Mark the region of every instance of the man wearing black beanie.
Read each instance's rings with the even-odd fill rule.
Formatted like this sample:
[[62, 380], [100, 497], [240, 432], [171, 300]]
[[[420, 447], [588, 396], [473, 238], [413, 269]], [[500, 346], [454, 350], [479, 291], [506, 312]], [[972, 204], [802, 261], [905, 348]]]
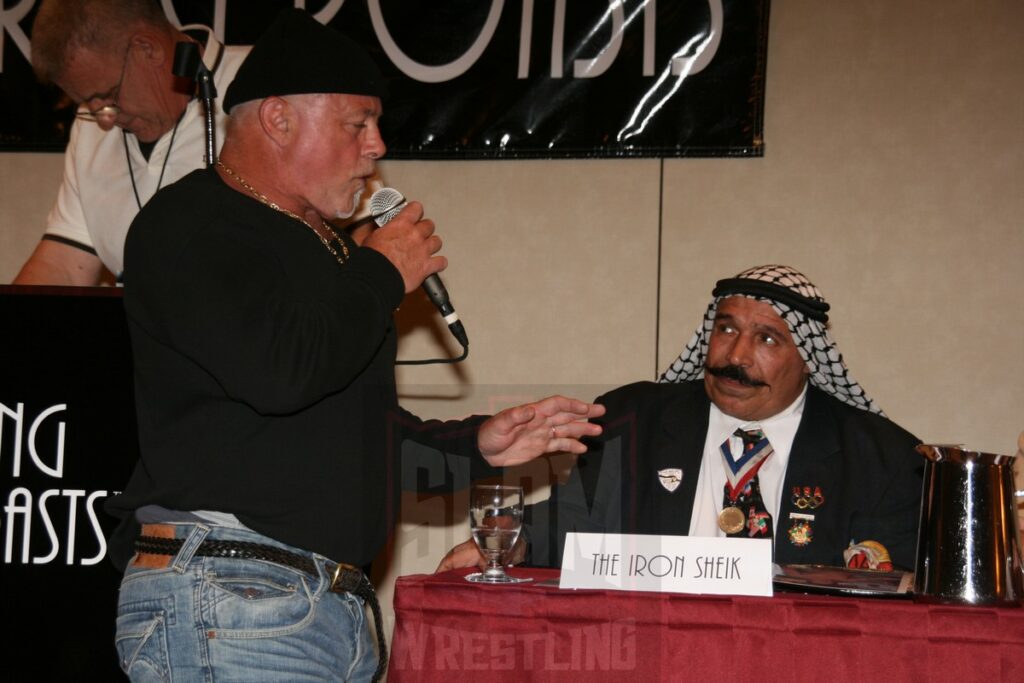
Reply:
[[[604, 409], [560, 396], [486, 416], [448, 422], [420, 420], [398, 406], [394, 375], [396, 339], [392, 315], [404, 296], [446, 265], [438, 236], [416, 201], [359, 244], [332, 229], [327, 219], [350, 215], [385, 149], [378, 127], [385, 79], [358, 45], [299, 10], [289, 10], [258, 41], [225, 96], [231, 119], [218, 166], [194, 173], [158, 194], [133, 222], [126, 244], [125, 301], [133, 345], [141, 458], [123, 494], [112, 498], [107, 508], [125, 519], [111, 543], [111, 557], [127, 565], [118, 603], [117, 645], [123, 668], [133, 680], [333, 681], [378, 679], [386, 660], [374, 590], [361, 570], [380, 551], [397, 516], [400, 446], [405, 438], [456, 456], [445, 487], [490, 474], [549, 452], [586, 450], [578, 440], [601, 430], [585, 421]], [[375, 654], [365, 604], [375, 612], [379, 654]]]

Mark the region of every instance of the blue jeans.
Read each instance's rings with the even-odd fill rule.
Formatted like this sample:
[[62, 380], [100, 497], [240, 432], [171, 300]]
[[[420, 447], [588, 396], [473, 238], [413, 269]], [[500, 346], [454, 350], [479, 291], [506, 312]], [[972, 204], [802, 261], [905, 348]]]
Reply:
[[[184, 539], [184, 545], [166, 568], [152, 569], [129, 565], [120, 587], [116, 633], [116, 644], [122, 668], [132, 681], [274, 683], [278, 682], [369, 681], [376, 667], [376, 652], [361, 598], [329, 591], [330, 579], [322, 557], [245, 530], [199, 524], [175, 524], [175, 537]], [[194, 557], [195, 548], [205, 539], [254, 542], [274, 546], [314, 559], [319, 575], [315, 577], [300, 570], [260, 560]]]

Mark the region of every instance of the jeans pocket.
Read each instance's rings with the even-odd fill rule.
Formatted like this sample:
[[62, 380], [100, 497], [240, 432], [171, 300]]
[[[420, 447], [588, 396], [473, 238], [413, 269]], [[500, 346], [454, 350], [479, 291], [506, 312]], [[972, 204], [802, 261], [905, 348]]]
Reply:
[[208, 623], [216, 632], [217, 638], [249, 638], [274, 637], [288, 634], [305, 627], [313, 617], [315, 604], [303, 573], [289, 568], [264, 562], [230, 559], [208, 564], [203, 587], [205, 604], [209, 606]]
[[120, 605], [116, 625], [115, 644], [122, 670], [134, 681], [139, 682], [170, 680], [167, 625], [172, 619], [173, 602], [169, 600], [148, 600]]

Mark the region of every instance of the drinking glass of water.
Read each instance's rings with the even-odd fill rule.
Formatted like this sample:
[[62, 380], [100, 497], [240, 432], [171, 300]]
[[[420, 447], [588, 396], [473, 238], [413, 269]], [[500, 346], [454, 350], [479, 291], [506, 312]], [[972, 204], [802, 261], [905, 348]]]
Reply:
[[508, 576], [504, 569], [504, 560], [518, 538], [522, 524], [524, 495], [522, 487], [494, 485], [472, 486], [470, 501], [470, 525], [473, 538], [488, 563], [487, 570], [465, 576], [468, 581], [481, 583], [502, 584], [527, 582], [531, 579]]

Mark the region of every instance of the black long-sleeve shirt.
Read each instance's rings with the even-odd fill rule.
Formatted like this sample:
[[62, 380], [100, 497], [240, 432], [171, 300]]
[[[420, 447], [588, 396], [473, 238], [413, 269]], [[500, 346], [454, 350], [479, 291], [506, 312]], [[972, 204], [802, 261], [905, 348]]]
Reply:
[[[245, 526], [280, 541], [359, 566], [367, 564], [382, 546], [395, 520], [401, 483], [419, 480], [440, 490], [492, 473], [475, 446], [480, 416], [457, 422], [422, 421], [398, 406], [394, 375], [396, 336], [391, 315], [404, 295], [401, 275], [381, 253], [346, 242], [352, 257], [341, 266], [308, 226], [226, 186], [213, 170], [195, 172], [155, 196], [133, 223], [126, 242], [125, 305], [132, 338], [141, 458], [123, 494], [110, 499], [108, 510], [125, 517], [144, 504], [179, 510], [213, 510], [234, 514]], [[440, 478], [419, 476], [399, 458], [406, 438], [447, 453], [460, 453], [469, 459], [437, 457], [449, 470]]]

